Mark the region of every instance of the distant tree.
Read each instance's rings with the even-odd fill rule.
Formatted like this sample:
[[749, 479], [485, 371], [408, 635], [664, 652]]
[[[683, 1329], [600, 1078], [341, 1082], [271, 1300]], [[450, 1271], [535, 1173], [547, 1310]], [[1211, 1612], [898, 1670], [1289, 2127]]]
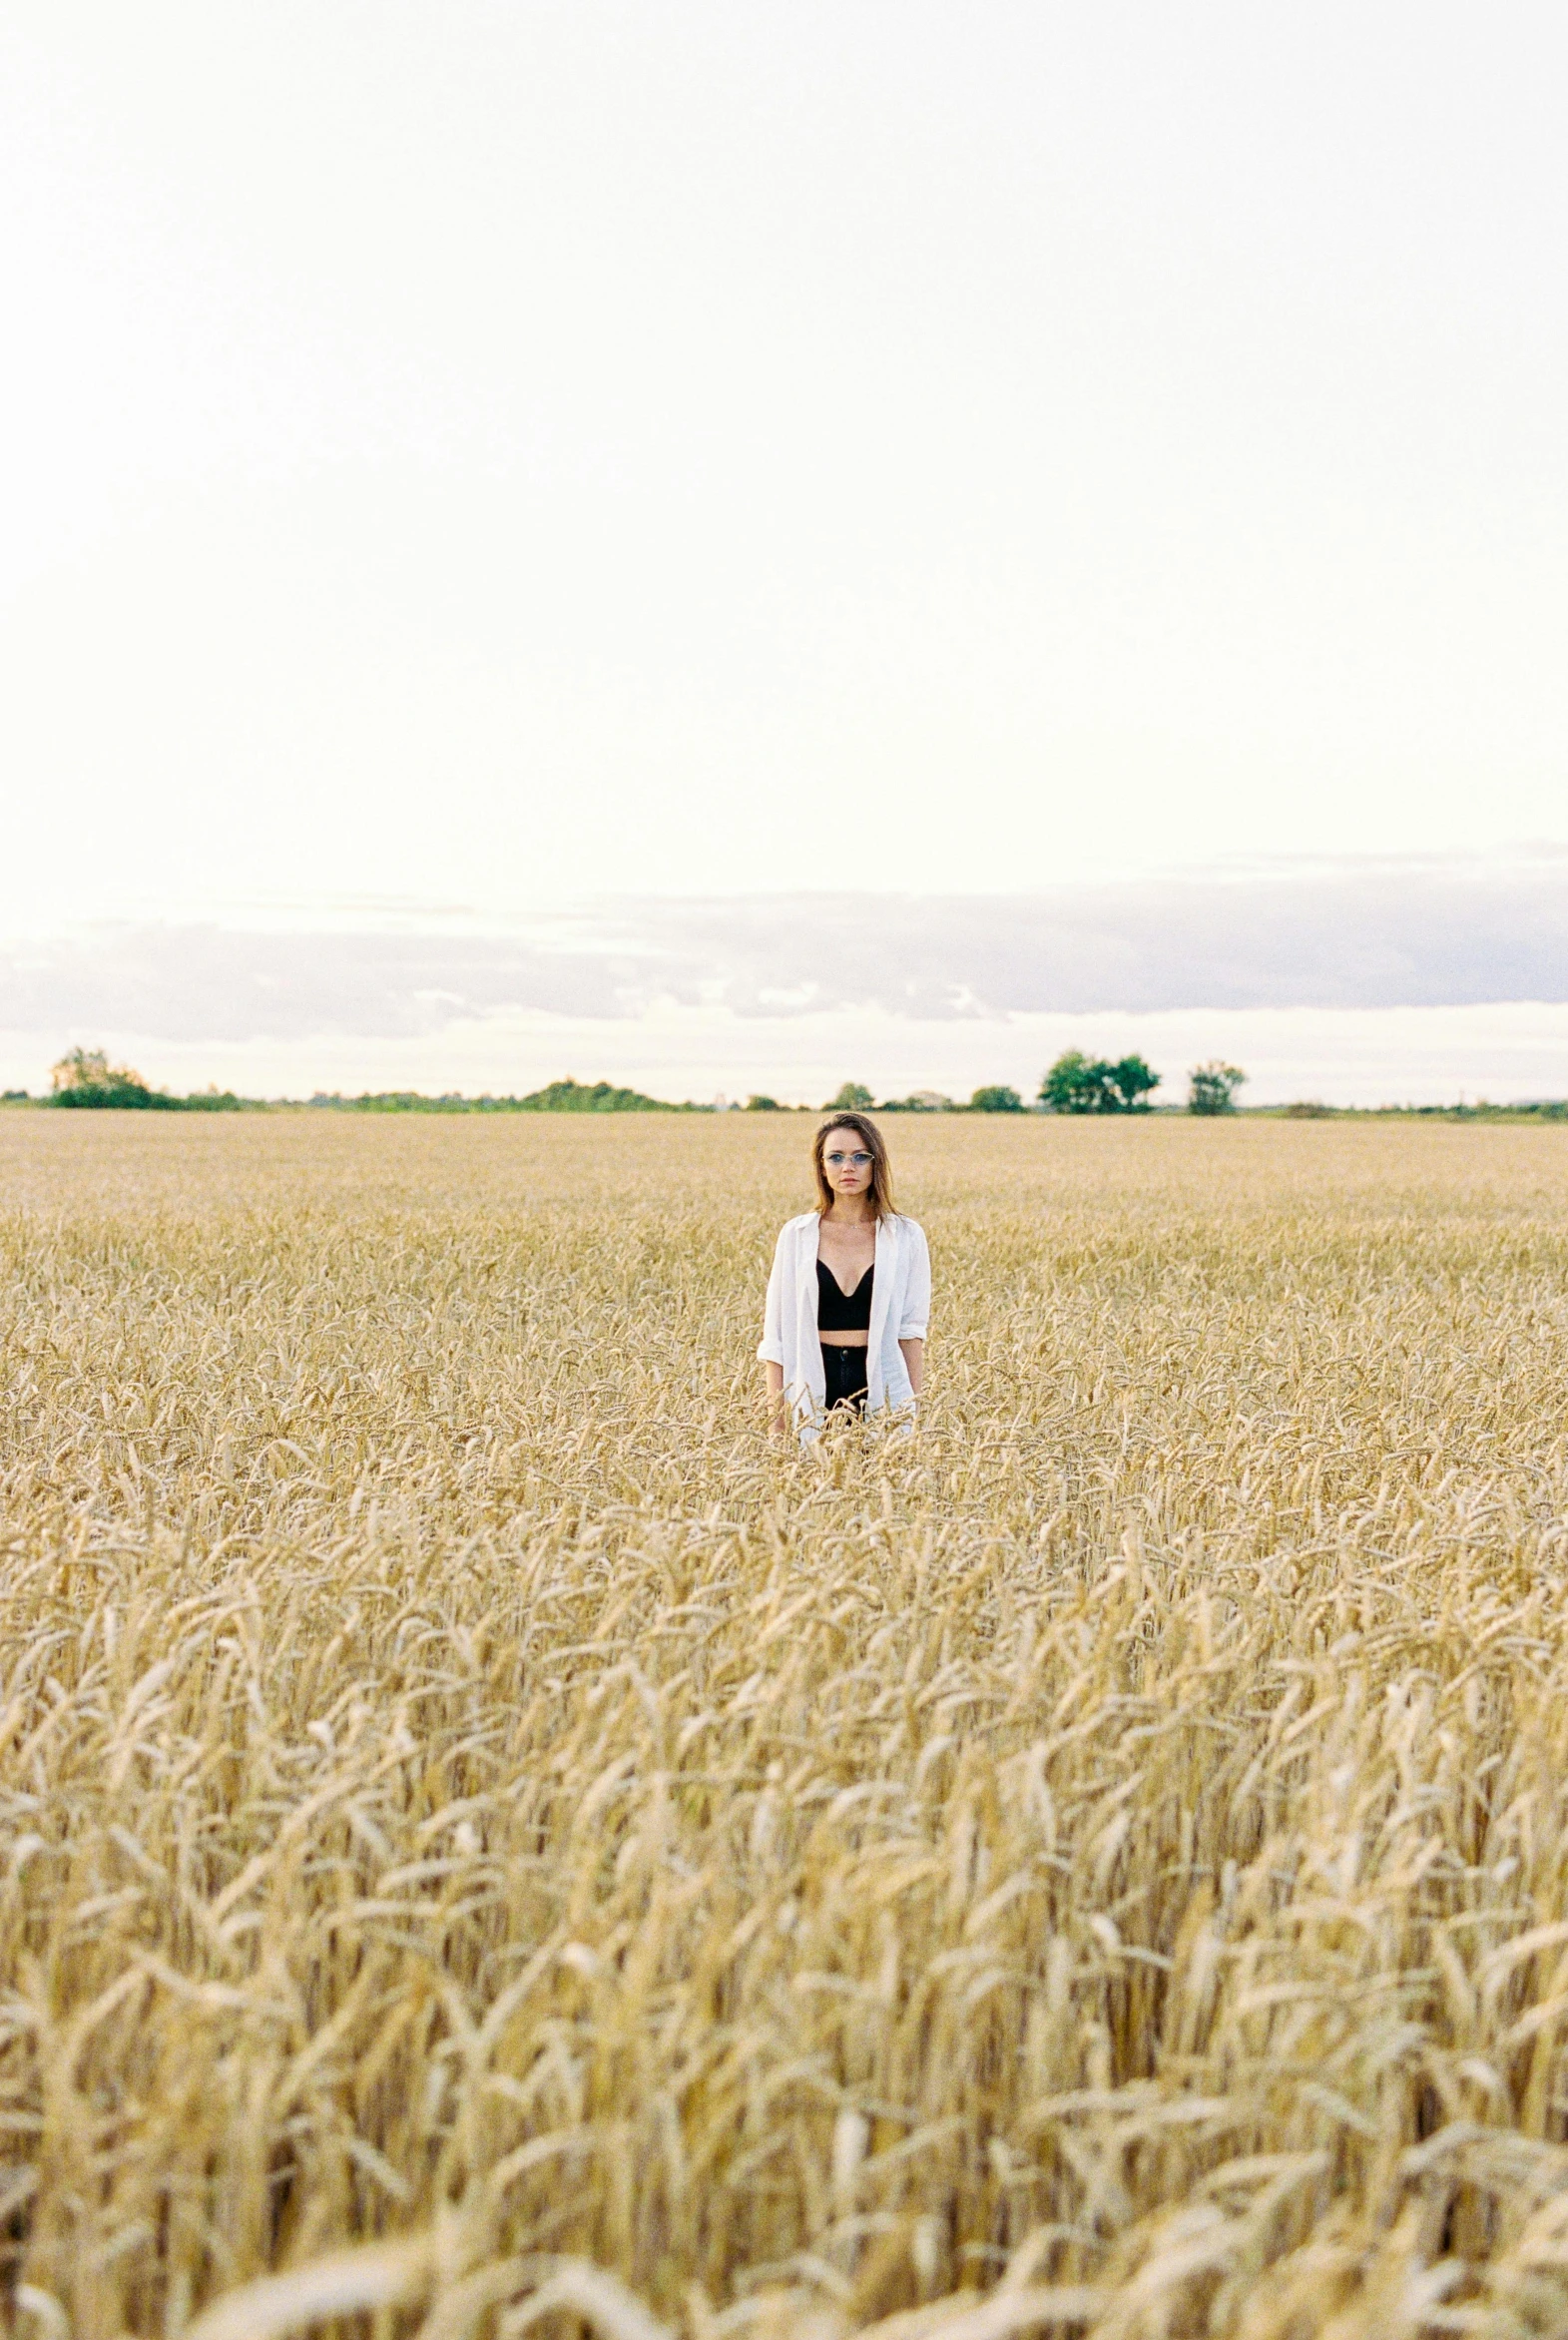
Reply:
[[1148, 1095], [1160, 1084], [1160, 1078], [1140, 1055], [1134, 1053], [1116, 1061], [1087, 1057], [1081, 1050], [1065, 1050], [1043, 1076], [1039, 1093], [1041, 1102], [1050, 1110], [1076, 1114], [1146, 1111]]
[[1244, 1070], [1219, 1060], [1212, 1060], [1192, 1069], [1189, 1078], [1190, 1086], [1188, 1108], [1194, 1115], [1215, 1116], [1235, 1112], [1235, 1093], [1249, 1078]]
[[782, 1110], [777, 1099], [765, 1094], [753, 1094], [749, 1098], [745, 1109], [753, 1112]]
[[1023, 1100], [1017, 1090], [1008, 1085], [991, 1085], [978, 1088], [973, 1092], [969, 1101], [969, 1110], [988, 1113], [1016, 1113], [1024, 1110]]
[[86, 1088], [94, 1088], [123, 1083], [145, 1086], [140, 1075], [125, 1068], [112, 1068], [103, 1049], [87, 1050], [78, 1046], [69, 1050], [51, 1069], [51, 1091], [55, 1094]]
[[518, 1109], [553, 1112], [665, 1111], [674, 1109], [668, 1103], [629, 1088], [615, 1086], [605, 1081], [585, 1085], [568, 1078], [554, 1082], [517, 1100]]
[[834, 1110], [865, 1111], [871, 1109], [873, 1103], [872, 1092], [862, 1084], [846, 1080], [835, 1095], [829, 1100], [822, 1110]]
[[138, 1071], [111, 1065], [104, 1051], [73, 1048], [53, 1066], [51, 1077], [52, 1102], [59, 1107], [179, 1109], [179, 1100], [150, 1088]]
[[890, 1112], [950, 1112], [958, 1109], [951, 1098], [933, 1090], [920, 1090], [902, 1098], [890, 1098], [882, 1101], [875, 1110]]
[[1061, 1054], [1042, 1077], [1039, 1092], [1040, 1101], [1049, 1109], [1057, 1112], [1085, 1114], [1102, 1109], [1103, 1066], [1099, 1061], [1089, 1059], [1081, 1050], [1071, 1049]]
[[1133, 1053], [1108, 1066], [1109, 1085], [1122, 1097], [1121, 1109], [1134, 1112], [1149, 1110], [1147, 1099], [1161, 1083], [1161, 1076], [1154, 1072], [1141, 1055]]

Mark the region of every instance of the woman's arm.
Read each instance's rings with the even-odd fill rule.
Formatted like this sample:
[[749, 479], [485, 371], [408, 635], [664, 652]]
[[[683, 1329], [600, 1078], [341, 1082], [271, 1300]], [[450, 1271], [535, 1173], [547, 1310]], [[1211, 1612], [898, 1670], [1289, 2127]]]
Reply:
[[904, 1361], [913, 1395], [918, 1396], [922, 1388], [924, 1338], [900, 1339], [898, 1345]]
[[771, 1402], [769, 1417], [769, 1430], [771, 1435], [782, 1436], [786, 1427], [787, 1411], [784, 1403], [784, 1370], [782, 1364], [769, 1360], [765, 1367], [768, 1398]]

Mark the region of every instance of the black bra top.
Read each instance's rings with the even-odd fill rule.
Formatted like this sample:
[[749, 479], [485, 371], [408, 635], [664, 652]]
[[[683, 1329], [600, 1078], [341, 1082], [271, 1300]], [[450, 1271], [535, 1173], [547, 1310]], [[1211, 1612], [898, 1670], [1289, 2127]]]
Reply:
[[867, 1268], [853, 1292], [846, 1295], [825, 1262], [817, 1260], [818, 1298], [817, 1321], [819, 1330], [839, 1332], [854, 1331], [869, 1331], [874, 1273], [874, 1264]]

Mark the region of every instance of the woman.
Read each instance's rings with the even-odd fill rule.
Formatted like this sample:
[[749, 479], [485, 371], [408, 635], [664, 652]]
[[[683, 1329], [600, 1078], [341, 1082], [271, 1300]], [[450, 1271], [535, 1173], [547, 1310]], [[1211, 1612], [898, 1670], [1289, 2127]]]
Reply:
[[803, 1441], [814, 1437], [827, 1414], [911, 1408], [920, 1390], [930, 1291], [929, 1255], [920, 1226], [894, 1212], [887, 1150], [876, 1124], [856, 1113], [836, 1114], [816, 1131], [812, 1149], [818, 1200], [814, 1209], [786, 1223], [779, 1238], [768, 1290], [764, 1337], [757, 1354], [766, 1365], [772, 1430], [782, 1433], [791, 1416]]

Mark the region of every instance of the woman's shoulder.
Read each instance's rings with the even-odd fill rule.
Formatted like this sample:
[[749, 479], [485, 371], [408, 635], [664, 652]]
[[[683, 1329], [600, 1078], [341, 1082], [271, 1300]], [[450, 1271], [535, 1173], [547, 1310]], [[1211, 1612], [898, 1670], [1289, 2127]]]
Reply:
[[887, 1223], [892, 1227], [904, 1238], [921, 1242], [925, 1241], [923, 1228], [914, 1219], [904, 1214], [893, 1213]]
[[808, 1210], [785, 1221], [780, 1232], [781, 1242], [791, 1234], [801, 1232], [807, 1228], [816, 1229], [819, 1224], [819, 1213], [814, 1210]]

